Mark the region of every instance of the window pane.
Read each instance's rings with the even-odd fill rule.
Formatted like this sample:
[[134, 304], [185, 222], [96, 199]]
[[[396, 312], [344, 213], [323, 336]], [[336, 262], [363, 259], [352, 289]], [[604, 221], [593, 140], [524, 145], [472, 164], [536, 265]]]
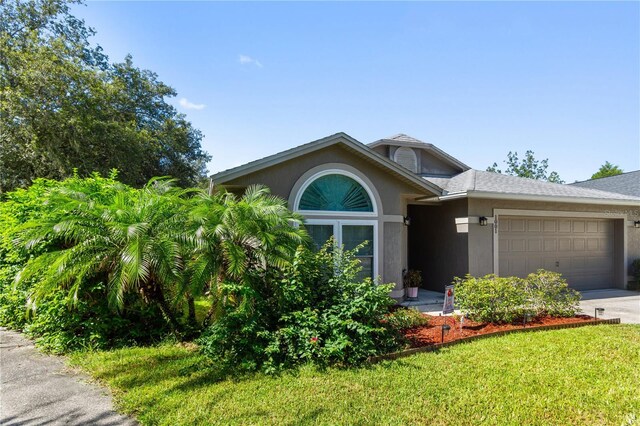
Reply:
[[366, 278], [374, 278], [373, 273], [373, 257], [357, 257], [360, 261], [363, 268], [359, 273], [357, 278], [360, 282]]
[[346, 250], [351, 250], [366, 240], [367, 242], [366, 246], [360, 249], [356, 256], [361, 262], [363, 269], [358, 275], [357, 279], [361, 280], [367, 277], [374, 278], [373, 273], [373, 269], [374, 251], [373, 247], [374, 243], [374, 227], [371, 225], [342, 225], [342, 243]]
[[299, 210], [372, 212], [373, 212], [373, 205], [371, 200], [365, 189], [357, 182], [353, 179], [343, 175], [333, 174], [319, 177], [308, 186], [300, 199]]
[[342, 243], [346, 250], [351, 250], [364, 241], [368, 241], [367, 245], [359, 250], [358, 255], [361, 256], [373, 256], [373, 226], [369, 225], [344, 225], [342, 228]]
[[313, 242], [316, 250], [320, 250], [320, 249], [333, 235], [333, 225], [310, 225], [308, 223], [305, 227]]

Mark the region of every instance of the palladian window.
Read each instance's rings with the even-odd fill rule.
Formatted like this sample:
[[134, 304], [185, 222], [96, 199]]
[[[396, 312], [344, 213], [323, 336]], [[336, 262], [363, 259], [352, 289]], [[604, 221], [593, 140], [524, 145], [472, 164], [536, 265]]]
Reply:
[[[376, 269], [375, 238], [377, 221], [370, 216], [375, 215], [374, 203], [366, 188], [353, 178], [341, 173], [331, 173], [317, 177], [305, 186], [297, 207], [298, 212], [315, 216], [306, 220], [306, 228], [316, 248], [320, 248], [332, 236], [338, 245], [342, 245], [348, 251], [366, 241], [366, 245], [358, 251], [357, 256], [361, 263], [363, 268], [359, 278], [375, 278]], [[354, 219], [330, 217], [340, 216], [341, 212]]]
[[315, 211], [336, 211], [359, 212], [373, 212], [373, 205], [371, 199], [364, 188], [357, 182], [353, 179], [347, 176], [338, 174], [330, 174], [318, 178], [309, 185], [304, 192], [300, 200], [299, 207], [300, 210]]

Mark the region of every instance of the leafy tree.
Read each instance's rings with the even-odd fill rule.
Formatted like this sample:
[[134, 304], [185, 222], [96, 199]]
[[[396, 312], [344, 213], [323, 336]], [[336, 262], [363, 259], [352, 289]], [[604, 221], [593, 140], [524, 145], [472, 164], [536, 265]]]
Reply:
[[[535, 159], [533, 151], [527, 149], [524, 159], [520, 160], [517, 152], [509, 152], [507, 160], [505, 162], [508, 167], [504, 173], [510, 175], [555, 183], [564, 183], [557, 172], [553, 171], [547, 174], [548, 164], [548, 159], [540, 160], [541, 161]], [[492, 164], [486, 171], [498, 173], [503, 173], [498, 167], [497, 163]]]
[[616, 165], [614, 165], [606, 161], [599, 169], [598, 171], [591, 176], [591, 179], [597, 179], [606, 177], [615, 176], [623, 173], [623, 170]]
[[70, 176], [75, 167], [81, 176], [96, 171], [106, 174], [113, 168], [121, 170], [120, 179], [126, 183], [141, 186], [154, 176], [172, 175], [183, 184], [193, 184], [204, 175], [208, 155], [200, 149], [201, 134], [165, 100], [176, 95], [175, 90], [159, 81], [154, 73], [136, 68], [130, 55], [121, 63], [110, 63], [99, 45], [92, 45], [89, 40], [94, 31], [70, 13], [69, 6], [75, 0], [7, 0], [0, 3], [0, 126], [0, 193], [27, 186], [36, 177], [59, 179]]
[[[28, 188], [6, 193], [0, 203], [0, 302], [0, 325], [23, 331], [36, 340], [39, 346], [47, 351], [62, 352], [84, 348], [105, 348], [158, 339], [168, 332], [166, 324], [155, 306], [143, 304], [137, 294], [130, 294], [127, 298], [124, 309], [117, 313], [107, 305], [106, 277], [97, 275], [84, 282], [77, 293], [69, 292], [69, 286], [58, 286], [35, 300], [31, 297], [41, 278], [37, 273], [30, 278], [24, 276], [15, 284], [15, 278], [30, 260], [48, 252], [60, 251], [68, 247], [68, 243], [52, 234], [51, 238], [44, 238], [28, 247], [16, 243], [29, 230], [25, 223], [58, 223], [67, 213], [48, 195], [52, 192], [69, 192], [80, 194], [98, 204], [105, 204], [119, 191], [132, 191], [132, 189], [117, 182], [115, 170], [107, 179], [95, 174], [87, 178], [72, 177], [61, 181], [38, 179]], [[29, 300], [34, 310], [26, 310]]]
[[[184, 291], [188, 290], [191, 294], [199, 296], [207, 292], [211, 295], [212, 307], [204, 322], [220, 315], [223, 300], [221, 286], [225, 283], [235, 283], [247, 288], [255, 277], [263, 276], [267, 270], [279, 270], [289, 264], [298, 246], [307, 242], [307, 235], [301, 226], [302, 217], [289, 211], [285, 200], [271, 195], [269, 189], [263, 186], [250, 186], [240, 198], [232, 193], [224, 192], [210, 194], [206, 191], [201, 191], [192, 199], [187, 234], [192, 257], [187, 267]], [[238, 300], [239, 294], [233, 297]]]
[[17, 278], [18, 282], [37, 278], [38, 282], [31, 295], [31, 302], [34, 306], [43, 298], [61, 289], [65, 290], [75, 302], [85, 294], [85, 287], [101, 281], [106, 282], [109, 305], [120, 310], [124, 307], [126, 295], [137, 292], [145, 302], [157, 305], [172, 328], [177, 331], [180, 325], [167, 295], [173, 291], [183, 269], [184, 259], [180, 245], [176, 242], [177, 234], [184, 223], [183, 191], [172, 186], [172, 181], [153, 179], [141, 190], [132, 190], [115, 183], [115, 191], [104, 201], [92, 194], [66, 190], [52, 192], [47, 198], [47, 203], [56, 206], [61, 213], [47, 220], [37, 220], [27, 224], [22, 240], [27, 249], [45, 240], [53, 240], [58, 242], [55, 249], [46, 251], [29, 262]]

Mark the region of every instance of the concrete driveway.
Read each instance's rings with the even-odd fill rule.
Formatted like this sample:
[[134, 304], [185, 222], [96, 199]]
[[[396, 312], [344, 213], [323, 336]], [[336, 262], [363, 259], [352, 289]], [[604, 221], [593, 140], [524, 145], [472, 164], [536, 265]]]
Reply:
[[622, 323], [640, 324], [640, 292], [616, 289], [605, 289], [601, 290], [597, 290], [581, 291], [582, 299], [580, 303], [581, 308], [585, 314], [593, 316], [595, 308], [605, 308], [603, 314], [598, 316], [604, 318], [620, 318]]
[[26, 426], [31, 425], [128, 425], [137, 425], [135, 421], [114, 411], [109, 392], [96, 385], [88, 383], [89, 377], [65, 367], [64, 358], [44, 355], [35, 349], [32, 342], [24, 338], [21, 334], [0, 328], [0, 425]]

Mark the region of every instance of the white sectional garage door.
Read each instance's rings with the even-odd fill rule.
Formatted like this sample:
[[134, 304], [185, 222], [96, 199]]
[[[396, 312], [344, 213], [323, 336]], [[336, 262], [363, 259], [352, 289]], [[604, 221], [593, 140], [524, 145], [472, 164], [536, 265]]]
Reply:
[[499, 276], [524, 276], [541, 268], [562, 273], [571, 287], [582, 290], [613, 287], [614, 277], [614, 225], [612, 220], [583, 218], [521, 217], [511, 216], [500, 216], [498, 225], [499, 239]]

